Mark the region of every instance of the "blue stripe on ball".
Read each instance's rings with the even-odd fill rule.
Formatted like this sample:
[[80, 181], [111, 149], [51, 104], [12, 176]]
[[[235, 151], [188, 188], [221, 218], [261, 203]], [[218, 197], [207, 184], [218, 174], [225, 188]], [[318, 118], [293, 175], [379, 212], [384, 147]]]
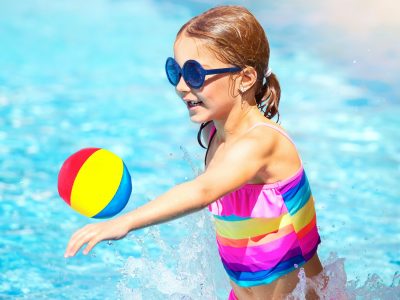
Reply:
[[108, 218], [113, 216], [120, 212], [126, 205], [129, 199], [132, 190], [131, 177], [127, 168], [123, 163], [123, 175], [120, 184], [116, 193], [113, 198], [109, 203], [104, 209], [91, 218]]

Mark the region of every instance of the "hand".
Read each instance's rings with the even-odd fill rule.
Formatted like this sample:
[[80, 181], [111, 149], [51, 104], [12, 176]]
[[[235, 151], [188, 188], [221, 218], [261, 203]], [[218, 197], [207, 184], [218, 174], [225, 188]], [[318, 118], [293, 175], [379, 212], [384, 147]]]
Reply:
[[68, 244], [67, 248], [65, 252], [64, 257], [70, 257], [75, 255], [83, 245], [87, 243], [87, 245], [82, 254], [88, 254], [95, 245], [100, 242], [104, 240], [117, 240], [122, 238], [126, 236], [128, 232], [122, 218], [116, 218], [118, 219], [109, 220], [104, 222], [93, 224], [89, 224], [78, 230], [73, 234]]

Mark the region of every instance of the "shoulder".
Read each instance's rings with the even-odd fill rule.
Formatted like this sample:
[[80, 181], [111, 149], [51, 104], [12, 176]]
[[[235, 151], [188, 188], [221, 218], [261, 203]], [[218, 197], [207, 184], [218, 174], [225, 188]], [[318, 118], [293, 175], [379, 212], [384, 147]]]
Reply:
[[283, 143], [289, 142], [294, 145], [293, 141], [285, 129], [280, 125], [271, 121], [267, 122], [257, 123], [252, 127], [247, 132], [249, 136], [253, 136], [254, 138], [258, 138], [262, 141], [266, 141], [270, 145], [279, 142], [285, 142]]
[[265, 166], [269, 159], [270, 146], [268, 140], [264, 141], [260, 141], [260, 135], [253, 132], [246, 132], [232, 141], [220, 143], [217, 135], [217, 137], [211, 146], [211, 155], [204, 173], [197, 178], [197, 182], [203, 186], [214, 191], [215, 195], [215, 199], [241, 186], [255, 177]]
[[277, 136], [273, 134], [269, 135], [265, 128], [259, 128], [257, 127], [245, 133], [238, 138], [231, 144], [225, 148], [224, 154], [233, 162], [239, 162], [242, 158], [249, 163], [254, 163], [264, 165], [269, 157], [275, 152], [278, 140]]
[[264, 156], [266, 164], [265, 165], [267, 169], [263, 170], [268, 173], [269, 180], [276, 181], [287, 178], [300, 168], [302, 162], [296, 146], [284, 128], [283, 128], [277, 124], [268, 124], [268, 126], [258, 126], [249, 131], [248, 135], [256, 139], [258, 138], [260, 142], [260, 147], [264, 148]]
[[236, 146], [244, 150], [247, 149], [247, 152], [251, 154], [268, 162], [272, 159], [273, 160], [279, 159], [280, 161], [292, 156], [297, 158], [297, 150], [293, 141], [289, 136], [284, 128], [277, 124], [271, 122], [266, 124], [266, 126], [261, 126], [264, 124], [258, 124], [250, 128], [238, 141]]
[[256, 149], [265, 153], [269, 153], [273, 151], [276, 147], [279, 142], [281, 134], [275, 129], [268, 126], [262, 126], [258, 125], [251, 128], [244, 134], [240, 140], [244, 144], [251, 144], [256, 147]]

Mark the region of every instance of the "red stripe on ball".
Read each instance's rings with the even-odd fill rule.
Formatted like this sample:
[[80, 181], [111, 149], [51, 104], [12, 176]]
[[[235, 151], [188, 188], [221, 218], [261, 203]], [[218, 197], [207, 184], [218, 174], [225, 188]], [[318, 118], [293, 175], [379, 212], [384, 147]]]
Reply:
[[72, 188], [76, 177], [80, 169], [85, 162], [92, 154], [101, 148], [85, 148], [73, 154], [69, 157], [66, 160], [63, 164], [60, 170], [58, 177], [58, 190], [59, 194], [64, 201], [70, 206]]

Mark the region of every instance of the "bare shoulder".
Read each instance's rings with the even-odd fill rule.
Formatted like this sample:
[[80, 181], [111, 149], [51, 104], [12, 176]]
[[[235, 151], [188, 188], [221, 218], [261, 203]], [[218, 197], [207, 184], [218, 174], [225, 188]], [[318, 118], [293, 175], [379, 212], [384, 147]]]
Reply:
[[277, 143], [284, 142], [288, 142], [291, 144], [293, 144], [292, 140], [286, 130], [281, 125], [271, 121], [267, 122], [259, 123], [247, 132], [247, 137], [251, 137], [256, 139], [265, 146], [269, 147], [273, 147], [277, 145]]
[[227, 143], [221, 143], [218, 139], [214, 139], [210, 146], [210, 155], [205, 172], [196, 178], [196, 182], [203, 187], [205, 193], [212, 199], [217, 199], [223, 195], [236, 189], [246, 183], [254, 179], [266, 163], [266, 152], [267, 146], [263, 145], [265, 142], [259, 142], [259, 135], [254, 135], [254, 133], [246, 133]]
[[[218, 136], [210, 145], [210, 155], [205, 172], [196, 179], [198, 183], [206, 189], [212, 199], [216, 199], [221, 196], [241, 186], [246, 183], [256, 183], [267, 182], [287, 175], [286, 167], [290, 165], [284, 153], [280, 158], [276, 154], [280, 148], [281, 136], [272, 129], [264, 126], [257, 126], [240, 135], [235, 139], [225, 143], [218, 140]], [[276, 163], [277, 162], [283, 165], [278, 160], [285, 160], [285, 166], [284, 174]]]
[[[266, 154], [270, 154], [275, 151], [282, 134], [275, 129], [270, 127], [270, 126], [257, 126], [251, 129], [243, 136], [243, 140], [254, 144], [255, 142], [257, 145], [257, 149], [262, 152]], [[271, 125], [277, 128], [284, 132], [284, 129], [277, 125]]]
[[251, 138], [257, 141], [257, 146], [262, 153], [265, 164], [254, 180], [257, 182], [272, 183], [290, 177], [298, 171], [301, 165], [301, 160], [296, 147], [286, 131], [282, 126], [271, 122], [272, 124], [268, 126], [258, 126], [252, 129], [246, 134], [248, 138]]

